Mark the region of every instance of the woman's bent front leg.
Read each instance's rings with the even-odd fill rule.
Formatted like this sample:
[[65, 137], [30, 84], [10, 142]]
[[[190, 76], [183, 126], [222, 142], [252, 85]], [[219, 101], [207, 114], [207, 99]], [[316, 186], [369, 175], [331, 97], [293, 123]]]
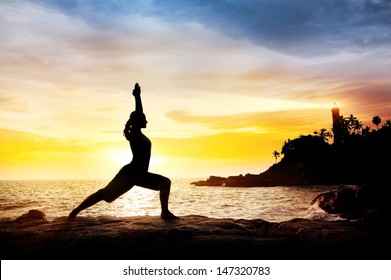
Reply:
[[155, 190], [159, 190], [159, 195], [161, 206], [161, 219], [166, 220], [178, 219], [179, 218], [170, 212], [168, 207], [170, 194], [171, 184], [171, 180], [168, 178], [161, 175], [148, 172], [138, 183], [139, 186]]

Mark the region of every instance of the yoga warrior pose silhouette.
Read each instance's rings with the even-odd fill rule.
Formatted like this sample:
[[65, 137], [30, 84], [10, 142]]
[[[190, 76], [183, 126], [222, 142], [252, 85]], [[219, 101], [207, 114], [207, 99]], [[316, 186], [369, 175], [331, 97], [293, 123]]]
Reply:
[[68, 218], [71, 220], [75, 218], [79, 212], [103, 200], [107, 202], [111, 202], [131, 189], [135, 185], [158, 191], [160, 191], [161, 215], [161, 219], [166, 220], [178, 219], [178, 217], [171, 213], [168, 208], [168, 204], [170, 192], [171, 182], [169, 178], [156, 174], [148, 172], [151, 153], [151, 142], [141, 131], [142, 128], [146, 128], [147, 122], [143, 109], [141, 99], [141, 90], [139, 84], [136, 83], [132, 93], [135, 99], [135, 111], [132, 112], [125, 126], [123, 133], [126, 139], [129, 141], [133, 156], [132, 161], [128, 164], [122, 167], [114, 178], [109, 183], [106, 187], [101, 189], [89, 196], [77, 207], [70, 213]]

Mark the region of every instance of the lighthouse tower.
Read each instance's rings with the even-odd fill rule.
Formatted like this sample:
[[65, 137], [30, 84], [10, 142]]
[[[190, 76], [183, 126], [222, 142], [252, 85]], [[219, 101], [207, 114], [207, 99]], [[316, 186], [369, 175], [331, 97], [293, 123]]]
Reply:
[[334, 137], [334, 143], [341, 143], [341, 117], [339, 113], [340, 110], [336, 103], [335, 102], [332, 108], [331, 107], [333, 124], [332, 128]]

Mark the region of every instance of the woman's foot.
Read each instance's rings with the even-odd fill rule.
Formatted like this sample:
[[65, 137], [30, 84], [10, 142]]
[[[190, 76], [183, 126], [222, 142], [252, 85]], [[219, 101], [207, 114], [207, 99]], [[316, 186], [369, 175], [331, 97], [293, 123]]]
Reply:
[[69, 214], [68, 219], [70, 221], [72, 221], [76, 218], [77, 214], [75, 210], [74, 210]]
[[179, 219], [179, 217], [175, 216], [175, 215], [168, 211], [168, 212], [161, 213], [161, 219], [164, 220], [172, 220]]

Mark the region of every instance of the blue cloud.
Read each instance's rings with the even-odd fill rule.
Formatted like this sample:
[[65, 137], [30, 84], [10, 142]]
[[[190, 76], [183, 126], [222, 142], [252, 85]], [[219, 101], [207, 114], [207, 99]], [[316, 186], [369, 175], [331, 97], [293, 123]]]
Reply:
[[193, 21], [231, 37], [245, 39], [276, 51], [298, 56], [310, 56], [325, 55], [348, 49], [358, 51], [381, 46], [389, 46], [391, 42], [391, 0], [291, 0], [287, 1], [279, 0], [198, 0], [176, 1], [172, 0], [100, 1], [92, 0], [86, 1], [76, 0], [64, 1], [42, 0], [41, 3], [53, 6], [75, 16], [81, 17], [90, 22], [104, 28], [110, 28], [111, 20], [118, 16], [130, 16], [137, 14], [149, 17], [156, 17], [166, 21], [180, 24], [184, 22]]

